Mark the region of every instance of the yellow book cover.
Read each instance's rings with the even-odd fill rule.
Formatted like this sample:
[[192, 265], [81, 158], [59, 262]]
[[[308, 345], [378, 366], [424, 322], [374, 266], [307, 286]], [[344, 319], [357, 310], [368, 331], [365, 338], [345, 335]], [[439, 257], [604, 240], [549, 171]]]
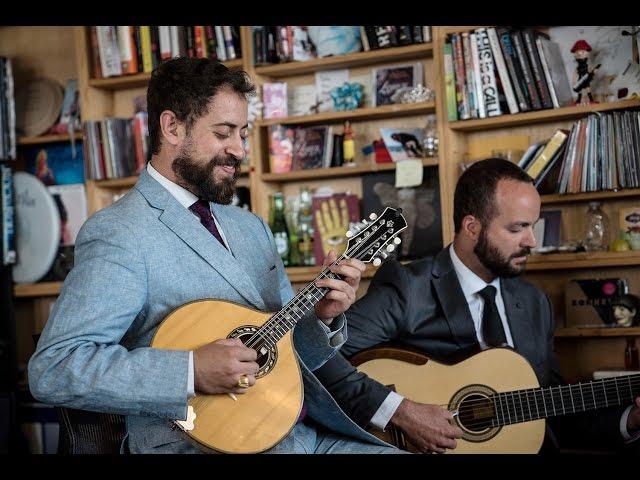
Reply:
[[151, 45], [151, 34], [149, 26], [140, 26], [140, 32], [142, 52], [143, 68], [143, 72], [152, 72], [153, 68], [152, 52]]
[[531, 164], [531, 166], [527, 169], [527, 173], [534, 179], [541, 173], [544, 168], [553, 157], [557, 150], [561, 147], [567, 136], [563, 131], [556, 131], [549, 141], [547, 143], [543, 150]]

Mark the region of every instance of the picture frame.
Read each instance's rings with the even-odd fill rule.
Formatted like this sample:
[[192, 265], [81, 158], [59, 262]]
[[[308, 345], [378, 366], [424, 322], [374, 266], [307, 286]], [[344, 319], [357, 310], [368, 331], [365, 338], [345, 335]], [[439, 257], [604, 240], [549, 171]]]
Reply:
[[423, 76], [423, 67], [421, 63], [417, 62], [415, 63], [399, 64], [386, 67], [372, 69], [373, 103], [374, 107], [399, 103], [397, 99], [397, 93], [424, 83]]

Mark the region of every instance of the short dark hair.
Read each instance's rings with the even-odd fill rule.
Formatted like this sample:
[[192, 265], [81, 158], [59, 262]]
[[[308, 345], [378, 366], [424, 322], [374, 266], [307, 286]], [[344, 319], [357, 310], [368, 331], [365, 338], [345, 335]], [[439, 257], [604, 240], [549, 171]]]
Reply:
[[508, 179], [533, 184], [533, 179], [517, 165], [507, 160], [499, 158], [490, 158], [474, 163], [464, 171], [457, 183], [454, 196], [454, 220], [455, 232], [458, 233], [462, 227], [462, 221], [466, 215], [472, 215], [480, 220], [484, 225], [488, 225], [495, 215], [495, 192], [499, 181]]
[[185, 123], [187, 130], [191, 127], [196, 120], [207, 113], [210, 100], [224, 87], [229, 87], [241, 96], [252, 96], [256, 90], [247, 73], [240, 68], [229, 68], [216, 60], [205, 58], [197, 58], [179, 57], [164, 62], [153, 71], [148, 85], [147, 96], [148, 124], [150, 140], [150, 154], [159, 154], [161, 137], [160, 126], [160, 115], [165, 109], [174, 112], [178, 120]]

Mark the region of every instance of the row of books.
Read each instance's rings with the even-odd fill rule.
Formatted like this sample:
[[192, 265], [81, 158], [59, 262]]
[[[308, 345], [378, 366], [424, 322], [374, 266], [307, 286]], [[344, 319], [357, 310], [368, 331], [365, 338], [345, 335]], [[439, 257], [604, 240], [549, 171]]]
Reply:
[[270, 128], [269, 149], [270, 173], [282, 173], [304, 169], [325, 168], [343, 165], [343, 135], [334, 134], [332, 126], [299, 126], [273, 125]]
[[0, 265], [7, 265], [15, 263], [16, 259], [15, 232], [14, 205], [13, 176], [11, 168], [7, 165], [0, 163], [0, 252], [1, 256], [0, 261]]
[[557, 108], [571, 104], [573, 97], [558, 45], [550, 40], [548, 34], [530, 29], [519, 29], [507, 27], [489, 27], [467, 32], [449, 34], [444, 47], [445, 88], [447, 102], [447, 112], [449, 121], [483, 118], [542, 109]]
[[162, 61], [180, 56], [217, 59], [225, 61], [241, 58], [241, 52], [238, 26], [91, 26], [91, 35], [93, 62], [93, 78], [99, 78], [149, 72], [156, 68]]
[[15, 108], [14, 85], [11, 60], [5, 57], [0, 57], [0, 160], [16, 160], [16, 125]]
[[142, 111], [136, 113], [133, 118], [119, 118], [109, 117], [99, 121], [88, 121], [83, 123], [85, 168], [85, 178], [98, 180], [125, 177], [139, 174], [146, 164], [149, 151], [147, 112]]
[[255, 65], [285, 63], [293, 61], [306, 61], [318, 57], [373, 50], [427, 42], [431, 42], [431, 30], [429, 26], [329, 26], [325, 27], [291, 26], [253, 26], [254, 60]]
[[593, 114], [581, 119], [572, 126], [570, 130], [557, 130], [549, 141], [531, 145], [518, 164], [534, 179], [536, 185], [542, 193], [573, 193], [630, 188], [640, 188], [640, 111], [617, 111], [606, 114]]

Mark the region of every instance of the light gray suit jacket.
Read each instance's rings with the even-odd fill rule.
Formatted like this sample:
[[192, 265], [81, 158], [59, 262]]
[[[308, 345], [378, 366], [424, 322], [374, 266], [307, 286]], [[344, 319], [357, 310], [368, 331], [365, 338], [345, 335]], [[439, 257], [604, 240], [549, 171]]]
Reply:
[[[212, 210], [226, 236], [231, 252], [220, 245], [189, 211], [144, 170], [134, 188], [120, 200], [87, 220], [78, 235], [75, 250], [75, 266], [68, 276], [29, 364], [29, 384], [33, 396], [43, 402], [73, 408], [126, 415], [129, 448], [134, 452], [152, 452], [154, 447], [175, 443], [177, 452], [187, 437], [178, 429], [172, 429], [172, 420], [186, 419], [187, 401], [188, 352], [153, 349], [148, 346], [160, 322], [174, 309], [188, 302], [210, 298], [230, 301], [264, 311], [278, 311], [294, 295], [267, 224], [258, 216], [236, 207], [211, 204]], [[344, 314], [335, 319], [332, 328], [342, 329], [343, 341], [332, 346], [319, 320], [312, 313], [299, 322], [294, 331], [294, 341], [301, 363], [308, 416], [332, 430], [368, 442], [385, 445], [352, 422], [311, 372], [325, 363], [347, 339]]]

